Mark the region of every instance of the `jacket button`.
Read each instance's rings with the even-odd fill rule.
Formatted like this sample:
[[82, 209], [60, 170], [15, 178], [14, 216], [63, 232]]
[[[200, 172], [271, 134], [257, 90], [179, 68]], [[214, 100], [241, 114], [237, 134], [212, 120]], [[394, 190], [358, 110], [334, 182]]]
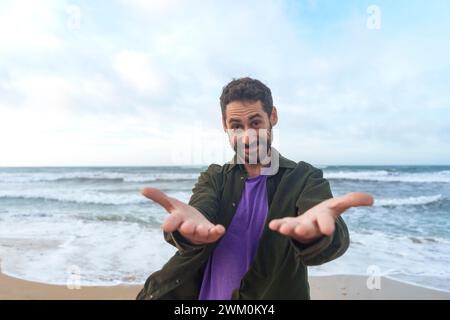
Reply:
[[180, 283], [180, 280], [178, 279], [177, 278], [175, 282], [178, 284]]
[[245, 178], [242, 176], [239, 178], [242, 180]]
[[235, 202], [233, 202], [232, 205], [234, 208], [236, 206]]
[[152, 295], [150, 295], [149, 298], [152, 299], [155, 297]]

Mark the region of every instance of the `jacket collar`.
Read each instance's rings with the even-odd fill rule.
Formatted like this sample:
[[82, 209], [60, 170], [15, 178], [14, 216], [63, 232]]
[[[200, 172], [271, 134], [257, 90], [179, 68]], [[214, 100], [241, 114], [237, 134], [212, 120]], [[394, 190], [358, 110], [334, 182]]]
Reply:
[[[272, 163], [270, 167], [264, 168], [265, 172], [264, 174], [267, 175], [274, 175], [278, 172], [279, 168], [294, 168], [296, 165], [296, 163], [282, 156], [278, 151], [278, 150], [273, 147], [271, 148], [272, 156]], [[227, 173], [234, 169], [235, 167], [239, 167], [241, 170], [245, 171], [244, 165], [242, 164], [238, 164], [237, 161], [237, 155], [235, 154], [232, 159], [228, 162], [226, 163], [229, 165], [226, 171]]]

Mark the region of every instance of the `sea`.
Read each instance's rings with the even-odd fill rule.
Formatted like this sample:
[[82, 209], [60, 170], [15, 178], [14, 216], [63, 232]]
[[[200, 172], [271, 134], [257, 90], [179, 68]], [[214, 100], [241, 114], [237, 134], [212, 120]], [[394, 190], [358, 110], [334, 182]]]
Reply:
[[[142, 187], [155, 187], [182, 201], [188, 201], [198, 176], [207, 166], [150, 166], [146, 167], [56, 167], [0, 168], [0, 269], [5, 274], [32, 281], [55, 284], [67, 284], [69, 278], [76, 274], [84, 285], [110, 286], [120, 284], [142, 284], [151, 273], [159, 269], [175, 253], [175, 249], [164, 241], [160, 227], [167, 214], [162, 208], [141, 195]], [[309, 268], [309, 275], [363, 275], [369, 277], [378, 275], [421, 286], [450, 292], [450, 166], [354, 166], [318, 165], [330, 183], [334, 197], [353, 191], [369, 192], [376, 200], [372, 207], [351, 208], [342, 215], [349, 228], [351, 241], [348, 251], [340, 258], [320, 266]]]

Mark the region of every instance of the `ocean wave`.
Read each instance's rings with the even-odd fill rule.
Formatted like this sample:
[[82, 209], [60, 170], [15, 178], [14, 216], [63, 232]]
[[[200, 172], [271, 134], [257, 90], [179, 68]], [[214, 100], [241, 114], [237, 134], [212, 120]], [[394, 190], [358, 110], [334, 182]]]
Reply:
[[[19, 220], [0, 225], [0, 232], [4, 237], [14, 239], [9, 242], [8, 253], [3, 261], [4, 271], [29, 280], [51, 283], [64, 283], [67, 277], [67, 268], [73, 266], [83, 266], [83, 285], [92, 284], [111, 285], [117, 282], [129, 283], [137, 281], [142, 283], [150, 273], [160, 268], [174, 253], [174, 248], [165, 243], [158, 226], [154, 229], [143, 227], [141, 223], [127, 223], [123, 224], [105, 223], [102, 219], [78, 223], [71, 220], [58, 219], [52, 222], [40, 220], [32, 224]], [[423, 237], [409, 234], [401, 235], [386, 234], [382, 232], [357, 230], [351, 229], [351, 244], [347, 253], [340, 258], [330, 263], [310, 268], [311, 275], [342, 274], [354, 274], [369, 275], [368, 270], [374, 267], [384, 276], [395, 276], [409, 275], [417, 277], [417, 283], [446, 290], [450, 289], [448, 281], [435, 282], [431, 277], [436, 277], [441, 280], [448, 279], [450, 275], [448, 267], [449, 259], [448, 248], [450, 240], [436, 237]], [[108, 216], [105, 220], [121, 220], [121, 217]], [[22, 239], [26, 239], [25, 243], [32, 243], [32, 246], [25, 246]], [[136, 264], [137, 259], [143, 263]], [[52, 231], [50, 236], [48, 230]]]
[[27, 280], [56, 284], [64, 284], [67, 280], [67, 274], [73, 270], [82, 270], [82, 285], [107, 285], [143, 283], [150, 273], [159, 269], [174, 253], [175, 249], [165, 242], [159, 227], [150, 229], [136, 223], [123, 223], [85, 222], [59, 219], [52, 222], [46, 221], [38, 221], [31, 225], [20, 220], [0, 225], [0, 234], [5, 238], [10, 238], [7, 249], [7, 254], [2, 257], [2, 272]]
[[450, 279], [450, 270], [448, 266], [450, 259], [448, 248], [450, 244], [450, 239], [433, 236], [423, 236], [415, 234], [391, 234], [378, 231], [349, 228], [351, 242], [348, 251], [340, 258], [330, 263], [310, 268], [311, 275], [348, 274], [371, 274], [370, 268], [383, 276], [391, 275], [395, 277], [410, 275], [417, 277], [415, 283], [429, 286], [442, 290], [450, 290], [450, 282], [438, 281], [444, 278]]
[[162, 224], [152, 216], [148, 214], [144, 216], [133, 214], [115, 214], [111, 213], [109, 214], [93, 214], [77, 215], [74, 217], [78, 220], [93, 222], [113, 222], [130, 223], [134, 223], [139, 225], [156, 229]]
[[418, 182], [423, 183], [440, 182], [445, 183], [450, 182], [450, 170], [447, 170], [435, 172], [407, 173], [401, 172], [389, 172], [385, 170], [368, 170], [366, 171], [324, 171], [324, 178], [332, 180], [360, 180], [371, 181], [394, 182]]
[[96, 178], [92, 177], [74, 177], [70, 178], [66, 177], [68, 178], [45, 179], [33, 180], [33, 182], [81, 182], [79, 183], [87, 182], [108, 183], [121, 183], [125, 181], [124, 178], [104, 178], [100, 177]]
[[151, 177], [133, 177], [125, 178], [124, 181], [127, 182], [144, 182], [142, 183], [149, 182], [178, 182], [193, 181], [197, 180], [198, 176], [198, 174], [166, 174], [168, 175], [160, 176], [162, 175]]
[[100, 196], [94, 195], [84, 196], [84, 198], [77, 198], [73, 196], [69, 195], [47, 195], [43, 196], [33, 195], [4, 195], [0, 194], [0, 199], [19, 200], [29, 200], [39, 202], [61, 202], [81, 204], [115, 205], [119, 205], [140, 204], [147, 203], [151, 200], [146, 199], [142, 196], [136, 197], [138, 196], [114, 197], [110, 197]]
[[118, 183], [129, 182], [136, 183], [159, 182], [169, 181], [170, 182], [174, 182], [193, 181], [197, 179], [199, 173], [130, 173], [108, 172], [62, 172], [58, 173], [50, 172], [15, 173], [14, 173], [0, 173], [0, 182], [13, 183], [40, 182], [72, 182], [87, 183], [91, 182], [100, 183]]
[[436, 236], [430, 236], [407, 234], [395, 234], [387, 232], [383, 232], [372, 230], [365, 230], [362, 229], [351, 232], [351, 242], [358, 245], [365, 245], [369, 246], [373, 243], [377, 242], [379, 246], [383, 247], [387, 246], [389, 242], [394, 242], [406, 244], [411, 245], [421, 244], [430, 245], [450, 245], [450, 239]]
[[[47, 202], [49, 201], [81, 204], [108, 205], [126, 205], [139, 204], [154, 203], [140, 194], [140, 190], [138, 190], [134, 193], [128, 193], [116, 194], [108, 192], [100, 192], [80, 189], [72, 191], [68, 190], [59, 190], [57, 191], [48, 189], [50, 190], [22, 190], [24, 191], [14, 190], [4, 191], [0, 192], [0, 199], [13, 200], [29, 200], [39, 202]], [[186, 191], [167, 191], [163, 189], [169, 196], [172, 196], [182, 201], [187, 201], [190, 193]]]
[[436, 195], [426, 196], [411, 197], [401, 198], [396, 198], [376, 199], [374, 205], [375, 206], [395, 206], [418, 205], [425, 205], [441, 201], [441, 200], [445, 198], [440, 194]]

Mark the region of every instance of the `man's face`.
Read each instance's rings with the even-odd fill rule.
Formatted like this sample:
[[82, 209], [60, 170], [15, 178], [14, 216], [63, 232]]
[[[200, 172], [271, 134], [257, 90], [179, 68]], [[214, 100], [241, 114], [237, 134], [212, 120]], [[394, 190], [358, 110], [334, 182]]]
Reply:
[[251, 164], [261, 163], [261, 161], [270, 149], [272, 138], [272, 127], [276, 125], [277, 121], [277, 112], [274, 106], [270, 117], [263, 109], [261, 101], [232, 101], [226, 107], [225, 118], [223, 122], [224, 129], [229, 135], [230, 142], [240, 161]]

